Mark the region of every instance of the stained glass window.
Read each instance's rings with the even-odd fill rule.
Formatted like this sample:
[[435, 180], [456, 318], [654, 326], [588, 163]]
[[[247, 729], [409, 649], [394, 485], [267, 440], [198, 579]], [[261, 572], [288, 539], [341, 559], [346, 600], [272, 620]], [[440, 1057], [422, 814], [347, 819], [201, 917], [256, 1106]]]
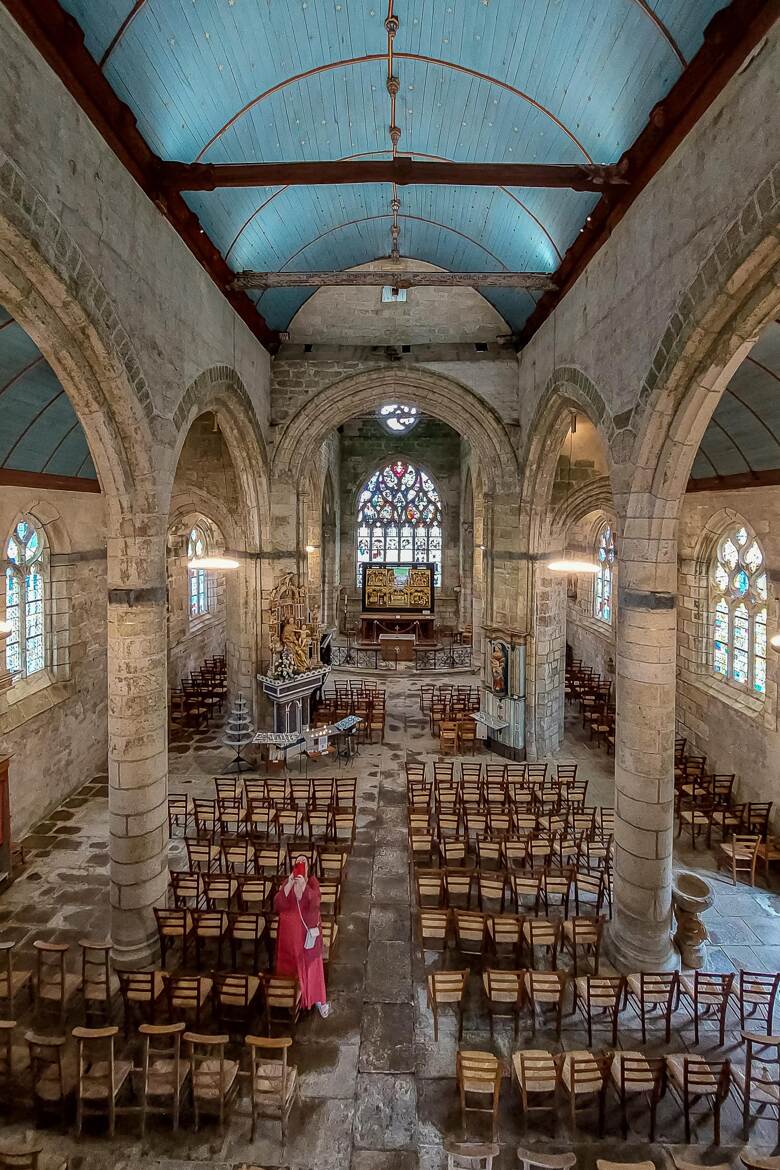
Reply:
[[712, 615], [711, 638], [712, 669], [716, 675], [740, 687], [762, 695], [766, 693], [767, 615], [768, 583], [761, 546], [744, 525], [740, 525], [723, 537], [716, 550], [710, 576], [711, 609]]
[[379, 407], [378, 417], [386, 429], [394, 434], [405, 433], [412, 429], [419, 420], [418, 411], [414, 406], [392, 403]]
[[432, 480], [418, 468], [402, 460], [397, 460], [372, 475], [360, 494], [358, 502], [356, 555], [358, 588], [362, 585], [363, 564], [372, 562], [403, 563], [433, 562], [434, 566], [434, 585], [441, 586], [442, 540], [442, 518], [440, 497]]
[[[210, 577], [208, 571], [202, 568], [189, 569], [190, 618], [193, 619], [208, 613], [210, 609]], [[207, 555], [207, 539], [201, 527], [194, 526], [190, 531], [188, 543], [188, 559], [203, 557]]]
[[594, 614], [598, 619], [611, 624], [613, 611], [612, 601], [613, 579], [613, 569], [615, 558], [614, 538], [610, 525], [605, 525], [600, 531], [597, 544], [597, 552], [598, 572], [594, 579]]
[[5, 619], [10, 625], [10, 632], [6, 642], [6, 667], [15, 678], [24, 678], [44, 669], [46, 662], [46, 632], [48, 588], [48, 557], [44, 538], [32, 520], [25, 518], [18, 521], [5, 545]]

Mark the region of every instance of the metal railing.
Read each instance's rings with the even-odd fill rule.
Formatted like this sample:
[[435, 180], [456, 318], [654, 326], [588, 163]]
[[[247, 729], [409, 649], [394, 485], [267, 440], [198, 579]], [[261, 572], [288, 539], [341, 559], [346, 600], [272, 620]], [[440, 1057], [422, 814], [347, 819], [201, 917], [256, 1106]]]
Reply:
[[420, 671], [431, 671], [453, 669], [468, 669], [472, 667], [472, 646], [454, 643], [448, 646], [432, 648], [415, 648], [415, 670]]

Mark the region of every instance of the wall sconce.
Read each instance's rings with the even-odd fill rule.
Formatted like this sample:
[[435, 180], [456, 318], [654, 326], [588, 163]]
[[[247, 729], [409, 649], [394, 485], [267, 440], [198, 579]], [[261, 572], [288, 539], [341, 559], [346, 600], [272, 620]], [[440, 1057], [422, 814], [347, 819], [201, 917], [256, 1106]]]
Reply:
[[305, 545], [305, 551], [308, 555], [318, 551], [318, 546], [310, 544]]
[[772, 649], [780, 653], [780, 632], [770, 638], [769, 643]]

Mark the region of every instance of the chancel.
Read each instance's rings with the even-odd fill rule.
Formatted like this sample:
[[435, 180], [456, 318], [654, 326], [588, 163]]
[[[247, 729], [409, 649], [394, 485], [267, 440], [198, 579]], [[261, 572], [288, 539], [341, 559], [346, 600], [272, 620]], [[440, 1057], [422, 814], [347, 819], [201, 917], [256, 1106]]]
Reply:
[[778, 699], [780, 676], [780, 4], [768, 0], [0, 0], [0, 1166], [24, 1170], [223, 1166], [313, 1170], [555, 1170], [780, 1165], [780, 831]]

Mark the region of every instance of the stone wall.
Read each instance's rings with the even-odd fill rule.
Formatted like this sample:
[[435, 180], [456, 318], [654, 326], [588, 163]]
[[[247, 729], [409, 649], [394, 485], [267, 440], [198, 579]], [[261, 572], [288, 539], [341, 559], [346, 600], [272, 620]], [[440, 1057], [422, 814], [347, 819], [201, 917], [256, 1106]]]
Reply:
[[[777, 697], [780, 678], [780, 657], [769, 648], [767, 690], [765, 700], [722, 682], [710, 669], [710, 613], [708, 594], [709, 549], [734, 518], [747, 522], [762, 545], [770, 579], [770, 598], [768, 606], [768, 629], [770, 637], [778, 628], [778, 605], [780, 553], [780, 486], [723, 492], [688, 493], [684, 502], [679, 547], [678, 586], [679, 590], [677, 688], [676, 720], [678, 733], [688, 739], [690, 752], [707, 755], [707, 769], [720, 773], [736, 773], [740, 800], [780, 800], [777, 765], [780, 754], [780, 735], [777, 724]], [[775, 817], [780, 816], [780, 802]]]
[[11, 689], [0, 694], [0, 754], [11, 754], [10, 793], [14, 840], [19, 838], [86, 779], [106, 771], [107, 736], [106, 705], [106, 574], [104, 506], [100, 495], [3, 486], [0, 496], [0, 532], [3, 544], [20, 513], [29, 513], [44, 529], [50, 552], [51, 588], [47, 610], [49, 618], [49, 669], [15, 683]]
[[344, 424], [340, 431], [340, 455], [341, 575], [342, 587], [350, 593], [350, 610], [353, 622], [359, 612], [360, 598], [356, 585], [356, 509], [359, 493], [372, 473], [399, 456], [418, 466], [433, 478], [442, 500], [443, 532], [442, 588], [436, 594], [436, 614], [438, 622], [448, 625], [457, 625], [457, 590], [460, 586], [460, 545], [461, 441], [456, 432], [438, 420], [424, 419], [407, 435], [392, 436], [376, 419], [360, 419]]

